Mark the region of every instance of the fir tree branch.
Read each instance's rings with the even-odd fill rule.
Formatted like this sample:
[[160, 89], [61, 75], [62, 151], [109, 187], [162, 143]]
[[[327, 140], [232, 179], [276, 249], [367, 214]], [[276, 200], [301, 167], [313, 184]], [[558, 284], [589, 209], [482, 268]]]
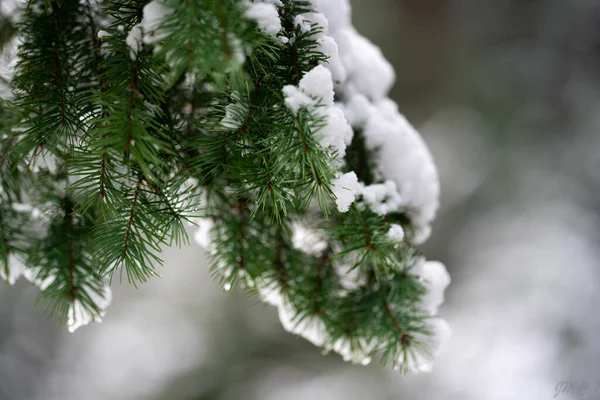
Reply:
[[262, 87], [262, 80], [259, 80], [256, 85], [254, 93], [251, 102], [249, 103], [248, 110], [245, 115], [244, 119], [237, 133], [237, 137], [241, 137], [243, 132], [248, 132], [248, 122], [257, 104]]
[[[334, 211], [331, 220], [326, 218], [337, 195], [337, 180], [343, 168], [336, 158], [346, 150], [347, 171], [356, 170], [363, 186], [376, 182], [373, 154], [358, 129], [350, 149], [346, 146], [351, 132], [331, 91], [328, 61], [322, 23], [310, 23], [313, 3], [303, 0], [259, 3], [274, 16], [271, 27], [247, 11], [258, 2], [169, 0], [160, 26], [142, 32], [145, 0], [119, 0], [102, 4], [107, 19], [99, 18], [92, 2], [46, 0], [48, 15], [29, 7], [24, 19], [17, 72], [14, 82], [18, 115], [6, 131], [1, 117], [0, 257], [3, 275], [10, 280], [7, 258], [14, 252], [24, 256], [28, 270], [43, 289], [42, 297], [60, 318], [92, 320], [103, 316], [102, 299], [108, 299], [103, 280], [120, 268], [134, 285], [155, 275], [162, 247], [187, 240], [183, 220], [190, 220], [202, 190], [203, 216], [216, 222], [207, 239], [213, 272], [229, 291], [239, 282], [277, 303], [287, 328], [352, 359], [379, 354], [397, 364], [409, 346], [415, 347], [428, 332], [420, 302], [425, 287], [407, 269], [415, 263], [417, 253], [397, 223], [410, 233], [413, 225], [401, 208], [381, 217], [362, 191], [348, 213]], [[15, 200], [21, 196], [43, 212], [50, 226], [36, 237], [29, 238], [21, 222], [34, 223], [33, 212], [19, 214]], [[298, 239], [295, 224], [306, 220], [318, 232], [305, 243]], [[310, 91], [310, 82], [328, 89]], [[307, 95], [297, 102], [289, 94]], [[31, 168], [16, 168], [27, 159]], [[21, 119], [23, 128], [11, 129]], [[78, 177], [69, 186], [68, 177]]]
[[128, 218], [126, 222], [126, 228], [122, 247], [121, 256], [117, 266], [123, 263], [128, 255], [128, 252], [133, 229], [133, 224], [136, 211], [138, 206], [138, 202], [142, 181], [141, 177], [137, 183], [135, 187], [132, 201], [130, 206], [130, 210]]
[[225, 0], [220, 0], [218, 5], [219, 9], [219, 23], [221, 39], [224, 49], [226, 58], [231, 59], [232, 57], [232, 52], [231, 47], [229, 43], [227, 27], [227, 22], [225, 12]]
[[360, 212], [356, 214], [358, 214], [361, 224], [362, 230], [364, 234], [366, 241], [365, 248], [367, 251], [371, 251], [373, 252], [377, 251], [377, 247], [373, 244], [372, 240], [372, 236], [368, 229], [363, 213]]
[[70, 201], [68, 197], [65, 197], [63, 200], [67, 230], [66, 238], [67, 240], [67, 258], [69, 281], [70, 288], [69, 291], [69, 296], [75, 301], [77, 289], [74, 278], [75, 268], [73, 236], [74, 235], [73, 220], [73, 208]]
[[388, 300], [384, 296], [384, 307], [387, 315], [400, 338], [400, 342], [404, 345], [406, 341], [410, 338], [410, 335], [406, 334], [395, 315], [390, 304]]
[[3, 148], [2, 154], [0, 157], [0, 171], [3, 171], [6, 161], [7, 161], [10, 154], [11, 148], [13, 147], [17, 140], [17, 138], [13, 136], [14, 137], [10, 137]]
[[289, 287], [285, 264], [282, 255], [284, 245], [283, 230], [281, 226], [277, 226], [277, 238], [275, 250], [275, 257], [274, 264], [277, 280], [281, 286], [284, 293]]
[[180, 213], [176, 210], [175, 210], [174, 206], [162, 190], [145, 178], [143, 181], [150, 190], [159, 197], [160, 201], [167, 207], [168, 211], [176, 221], [181, 221], [182, 218]]
[[4, 274], [7, 278], [9, 276], [8, 263], [10, 249], [9, 244], [10, 246], [9, 240], [7, 236], [7, 229], [5, 226], [2, 210], [0, 210], [0, 239], [2, 240], [2, 244], [0, 248], [2, 252], [0, 256], [0, 267], [4, 270]]
[[316, 277], [316, 282], [313, 295], [314, 298], [313, 303], [313, 311], [315, 315], [321, 314], [324, 311], [321, 306], [321, 300], [323, 285], [325, 270], [331, 266], [330, 250], [328, 247], [319, 258], [317, 266], [318, 269]]
[[302, 129], [302, 123], [300, 117], [300, 113], [299, 113], [295, 115], [297, 131], [299, 136], [301, 140], [304, 151], [307, 155], [311, 152], [310, 151], [306, 140]]
[[238, 266], [241, 271], [246, 269], [245, 240], [245, 233], [246, 225], [245, 216], [247, 208], [246, 204], [243, 200], [239, 200], [236, 206], [236, 211], [238, 214], [238, 255], [239, 253]]
[[60, 15], [56, 11], [52, 13], [55, 29], [55, 36], [53, 49], [54, 51], [55, 62], [55, 66], [53, 71], [53, 75], [55, 79], [57, 92], [58, 94], [60, 103], [59, 108], [61, 117], [60, 124], [62, 126], [64, 126], [66, 121], [66, 115], [64, 95], [62, 87], [62, 75], [63, 73], [61, 61], [61, 56], [59, 50], [59, 46], [61, 42], [61, 30]]
[[94, 59], [95, 67], [95, 71], [97, 75], [99, 85], [99, 89], [101, 93], [105, 91], [101, 65], [102, 63], [102, 59], [100, 51], [100, 47], [98, 41], [98, 33], [97, 26], [95, 21], [91, 4], [91, 0], [87, 0], [86, 15], [89, 23], [89, 27], [91, 32], [91, 37], [92, 51]]
[[134, 66], [133, 75], [129, 84], [128, 87], [129, 94], [128, 99], [128, 103], [126, 115], [126, 133], [127, 137], [125, 147], [125, 154], [126, 160], [129, 156], [130, 150], [130, 146], [135, 145], [135, 140], [132, 134], [132, 121], [133, 117], [132, 114], [134, 102], [134, 98], [137, 92], [137, 72]]

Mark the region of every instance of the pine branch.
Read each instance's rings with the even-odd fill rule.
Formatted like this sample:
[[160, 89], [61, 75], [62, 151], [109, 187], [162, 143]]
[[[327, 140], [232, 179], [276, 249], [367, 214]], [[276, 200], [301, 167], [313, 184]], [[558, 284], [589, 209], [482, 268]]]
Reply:
[[5, 226], [4, 217], [0, 211], [0, 237], [1, 241], [0, 250], [1, 250], [0, 255], [0, 266], [3, 271], [5, 278], [10, 276], [9, 266], [8, 264], [10, 248], [10, 244], [7, 233], [7, 229]]
[[316, 277], [316, 282], [313, 295], [314, 299], [313, 304], [313, 310], [316, 316], [317, 315], [325, 311], [321, 307], [321, 299], [323, 287], [324, 274], [325, 274], [327, 268], [331, 266], [330, 254], [330, 249], [327, 249], [319, 259], [318, 264], [318, 269]]
[[73, 237], [74, 233], [73, 220], [73, 209], [69, 199], [66, 197], [62, 200], [65, 205], [65, 218], [67, 221], [67, 258], [70, 289], [69, 290], [69, 294], [74, 302], [76, 297], [77, 288], [75, 285], [74, 275], [76, 266], [75, 267]]
[[223, 46], [226, 58], [228, 59], [232, 59], [232, 52], [228, 37], [227, 20], [225, 10], [225, 0], [219, 0], [218, 3], [219, 23], [220, 27], [221, 39]]
[[55, 10], [52, 14], [55, 28], [55, 34], [53, 50], [54, 51], [55, 65], [53, 71], [53, 76], [55, 81], [59, 99], [60, 124], [60, 125], [65, 127], [67, 110], [65, 108], [65, 103], [62, 85], [62, 76], [64, 73], [61, 63], [61, 55], [59, 49], [59, 45], [61, 41], [60, 32], [61, 34], [61, 25], [59, 13]]
[[[370, 102], [385, 95], [359, 84], [362, 61], [342, 47], [369, 46], [351, 29], [347, 46], [335, 47], [336, 28], [306, 0], [263, 2], [170, 0], [165, 3], [131, 0], [108, 1], [97, 7], [90, 1], [32, 0], [19, 27], [23, 39], [13, 86], [16, 101], [0, 103], [0, 275], [11, 282], [17, 271], [8, 271], [8, 256], [17, 255], [24, 260], [26, 275], [43, 290], [39, 300], [72, 328], [101, 318], [111, 295], [105, 283], [118, 268], [135, 285], [148, 280], [162, 263], [159, 254], [164, 246], [188, 242], [184, 221], [214, 224], [205, 239], [212, 262], [211, 271], [228, 291], [238, 285], [278, 306], [285, 328], [355, 362], [368, 362], [373, 356], [410, 370], [413, 356], [434, 334], [426, 311], [438, 307], [422, 305], [428, 285], [410, 271], [422, 260], [413, 243], [424, 228], [414, 216], [433, 204], [412, 204], [399, 195], [415, 182], [388, 181], [369, 140], [380, 135], [359, 121], [353, 132], [343, 116], [353, 108], [338, 106], [356, 94], [363, 97], [368, 118], [384, 131], [404, 124], [385, 101]], [[339, 68], [354, 67], [346, 84]], [[150, 18], [162, 13], [161, 23], [150, 27]], [[434, 172], [426, 183], [436, 188]], [[430, 162], [425, 150], [419, 148], [424, 162]]]
[[384, 307], [387, 314], [393, 326], [395, 331], [396, 331], [400, 338], [400, 342], [404, 345], [409, 345], [408, 339], [410, 338], [410, 335], [406, 334], [395, 315], [390, 304], [386, 298], [384, 298]]
[[246, 204], [241, 200], [237, 203], [238, 222], [238, 249], [237, 254], [239, 254], [238, 266], [240, 270], [244, 271], [246, 266], [245, 246], [245, 231], [246, 227], [245, 220]]

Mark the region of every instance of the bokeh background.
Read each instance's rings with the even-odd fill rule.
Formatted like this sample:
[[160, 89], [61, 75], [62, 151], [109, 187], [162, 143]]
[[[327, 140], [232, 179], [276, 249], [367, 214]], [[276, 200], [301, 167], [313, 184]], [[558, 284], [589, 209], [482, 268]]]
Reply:
[[[48, 320], [42, 308], [32, 308], [38, 290], [21, 280], [13, 288], [0, 284], [0, 400], [280, 400], [505, 399], [600, 398], [593, 390], [600, 379], [600, 115], [600, 1], [594, 0], [353, 0], [353, 18], [357, 29], [379, 45], [393, 64], [399, 77], [392, 96], [409, 119], [420, 129], [435, 156], [442, 180], [442, 206], [432, 237], [423, 249], [429, 258], [444, 261], [454, 279], [441, 312], [455, 333], [430, 374], [404, 376], [377, 366], [352, 366], [283, 331], [277, 319], [276, 310], [238, 293], [225, 293], [211, 280], [202, 250], [196, 244], [181, 250], [167, 249], [163, 277], [138, 288], [117, 284], [113, 303], [104, 322], [79, 329], [73, 335]], [[585, 396], [556, 392], [557, 383], [564, 380], [591, 381]], [[0, 0], [0, 10], [9, 8], [7, 0]]]

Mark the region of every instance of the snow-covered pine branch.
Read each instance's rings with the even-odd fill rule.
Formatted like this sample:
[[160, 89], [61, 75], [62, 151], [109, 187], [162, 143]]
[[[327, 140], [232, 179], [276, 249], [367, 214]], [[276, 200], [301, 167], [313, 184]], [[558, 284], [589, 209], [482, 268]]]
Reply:
[[375, 357], [404, 371], [427, 370], [451, 331], [437, 313], [450, 279], [442, 263], [426, 261], [415, 247], [427, 240], [438, 207], [439, 185], [436, 168], [425, 142], [387, 96], [396, 75], [377, 47], [357, 32], [351, 22], [349, 0], [226, 0], [210, 1], [156, 0], [147, 3], [130, 0], [100, 5], [94, 0], [33, 0], [20, 16], [18, 65], [11, 83], [13, 93], [0, 103], [0, 143], [2, 174], [0, 217], [0, 276], [12, 284], [21, 274], [41, 288], [41, 298], [72, 329], [102, 318], [111, 298], [107, 283], [115, 272], [124, 273], [135, 284], [154, 276], [162, 246], [186, 243], [184, 220], [199, 225], [193, 237], [211, 256], [213, 273], [227, 292], [240, 285], [277, 308], [283, 328], [355, 363], [367, 364]]

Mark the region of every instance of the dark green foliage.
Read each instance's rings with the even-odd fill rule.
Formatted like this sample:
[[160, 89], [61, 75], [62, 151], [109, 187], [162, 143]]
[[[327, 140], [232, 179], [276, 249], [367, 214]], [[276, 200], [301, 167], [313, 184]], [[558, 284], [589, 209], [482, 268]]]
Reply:
[[351, 145], [347, 148], [346, 153], [347, 167], [348, 171], [353, 170], [357, 175], [358, 179], [366, 185], [370, 185], [376, 181], [375, 172], [373, 161], [374, 153], [367, 150], [364, 136], [360, 130], [355, 130], [353, 139]]
[[17, 96], [16, 106], [27, 121], [26, 129], [19, 137], [18, 147], [20, 153], [27, 154], [38, 151], [43, 147], [55, 154], [69, 154], [74, 145], [76, 133], [82, 129], [81, 118], [87, 108], [77, 101], [82, 99], [78, 96], [81, 82], [78, 78], [77, 64], [85, 45], [85, 38], [89, 37], [83, 24], [78, 21], [81, 10], [78, 1], [65, 1], [60, 8], [55, 2], [49, 4], [49, 13], [33, 11], [35, 5], [30, 5], [28, 15], [20, 28], [24, 34], [23, 43], [19, 49], [19, 62], [17, 66], [17, 73], [12, 83]]
[[373, 273], [377, 280], [393, 278], [407, 268], [416, 256], [411, 248], [403, 243], [397, 243], [390, 240], [387, 235], [391, 224], [378, 215], [372, 212], [369, 208], [361, 209], [354, 205], [348, 213], [340, 215], [338, 223], [332, 231], [332, 237], [340, 243], [341, 249], [337, 256], [342, 257], [349, 254], [355, 254], [357, 258], [354, 264], [354, 268], [362, 268]]
[[245, 21], [242, 16], [242, 9], [237, 1], [231, 0], [214, 0], [202, 1], [180, 0], [169, 0], [164, 3], [174, 10], [162, 23], [160, 28], [156, 34], [157, 38], [161, 39], [157, 54], [166, 58], [173, 69], [173, 75], [175, 79], [185, 73], [193, 73], [197, 79], [203, 79], [209, 76], [215, 79], [224, 79], [227, 74], [239, 72], [243, 63], [245, 54], [252, 51], [253, 46], [257, 44], [260, 34]]
[[59, 197], [52, 193], [47, 193], [43, 203], [49, 204], [45, 212], [51, 220], [45, 235], [33, 240], [28, 244], [29, 248], [25, 261], [27, 265], [36, 266], [32, 270], [34, 280], [39, 282], [44, 289], [39, 298], [59, 321], [65, 323], [71, 306], [77, 302], [92, 315], [98, 316], [103, 310], [95, 303], [106, 296], [103, 276], [97, 269], [89, 248], [90, 235], [94, 224], [93, 220], [81, 218], [73, 212], [74, 205], [69, 197]]

